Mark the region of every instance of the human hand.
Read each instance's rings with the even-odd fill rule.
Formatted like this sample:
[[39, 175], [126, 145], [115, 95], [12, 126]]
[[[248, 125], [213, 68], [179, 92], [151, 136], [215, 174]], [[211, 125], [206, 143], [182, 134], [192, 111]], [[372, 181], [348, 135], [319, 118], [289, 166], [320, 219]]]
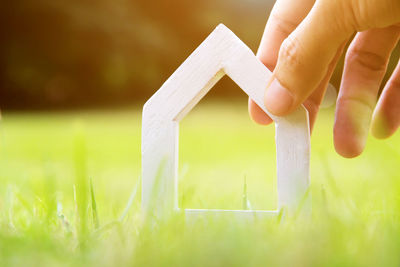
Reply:
[[[310, 124], [312, 128], [329, 80], [346, 43], [357, 32], [346, 53], [345, 66], [336, 107], [334, 130], [334, 142], [336, 151], [344, 157], [354, 157], [359, 155], [364, 148], [372, 117], [372, 134], [378, 138], [386, 138], [393, 134], [400, 124], [400, 63], [383, 89], [383, 91], [376, 106], [376, 101], [380, 86], [387, 69], [389, 58], [400, 37], [400, 0], [277, 0], [267, 23], [257, 55], [260, 60], [273, 72], [273, 80], [265, 93], [264, 102], [266, 107], [272, 114], [280, 116], [286, 115], [302, 104], [308, 109], [310, 116]], [[268, 124], [273, 121], [250, 99], [249, 104], [249, 112], [254, 121], [261, 124]]]

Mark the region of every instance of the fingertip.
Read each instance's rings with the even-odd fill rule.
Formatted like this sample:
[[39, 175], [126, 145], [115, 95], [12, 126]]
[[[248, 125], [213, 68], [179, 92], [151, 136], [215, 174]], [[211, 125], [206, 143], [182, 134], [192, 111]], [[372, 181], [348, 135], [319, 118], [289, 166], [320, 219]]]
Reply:
[[334, 135], [334, 146], [337, 153], [342, 156], [346, 158], [354, 158], [358, 156], [363, 152], [365, 144], [366, 143], [362, 142], [353, 136], [353, 137], [346, 134], [340, 133], [339, 135], [335, 130]]
[[390, 127], [390, 124], [387, 118], [382, 114], [378, 111], [373, 117], [371, 128], [371, 132], [374, 137], [378, 139], [386, 139], [393, 135], [394, 132], [396, 131], [397, 127]]
[[[393, 81], [389, 81], [382, 93], [379, 100], [374, 112], [373, 117], [372, 123], [371, 132], [373, 136], [379, 139], [384, 139], [388, 138], [394, 134], [398, 128], [400, 124], [400, 91], [398, 86], [394, 86]], [[400, 73], [400, 65], [396, 68], [396, 73]], [[399, 74], [395, 75], [390, 79], [398, 79]]]
[[369, 131], [371, 114], [361, 105], [344, 101], [338, 104], [334, 127], [334, 145], [337, 153], [346, 158], [353, 158], [359, 156], [363, 152]]
[[268, 125], [272, 123], [273, 121], [255, 102], [249, 98], [249, 102], [248, 107], [249, 114], [252, 120], [256, 123], [262, 125]]

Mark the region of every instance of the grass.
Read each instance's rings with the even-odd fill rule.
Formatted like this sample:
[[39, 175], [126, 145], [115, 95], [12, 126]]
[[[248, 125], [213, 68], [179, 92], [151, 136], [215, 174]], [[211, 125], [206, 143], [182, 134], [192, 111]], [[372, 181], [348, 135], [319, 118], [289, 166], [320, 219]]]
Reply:
[[[271, 219], [250, 224], [226, 219], [203, 221], [188, 225], [179, 214], [168, 221], [151, 225], [143, 224], [140, 213], [140, 111], [47, 113], [3, 113], [0, 136], [0, 266], [212, 266], [400, 266], [400, 186], [399, 161], [400, 134], [387, 141], [368, 140], [366, 152], [360, 157], [352, 160], [344, 159], [335, 154], [332, 143], [333, 110], [326, 110], [321, 113], [312, 140], [311, 188], [313, 212], [310, 218]], [[248, 120], [245, 104], [225, 104], [205, 103], [195, 109], [181, 124], [180, 138], [179, 197], [180, 206], [185, 208], [272, 209], [276, 207], [274, 127], [259, 127]]]

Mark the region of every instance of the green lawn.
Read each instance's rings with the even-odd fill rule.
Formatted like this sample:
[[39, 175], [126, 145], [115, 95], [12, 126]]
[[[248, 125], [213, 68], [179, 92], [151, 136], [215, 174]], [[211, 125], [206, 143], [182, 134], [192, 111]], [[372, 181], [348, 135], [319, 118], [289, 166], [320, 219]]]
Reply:
[[[320, 114], [312, 140], [311, 176], [313, 215], [307, 218], [301, 217], [282, 220], [278, 218], [248, 224], [224, 219], [188, 224], [178, 215], [169, 221], [150, 225], [143, 224], [140, 215], [140, 188], [136, 191], [140, 174], [140, 110], [45, 113], [16, 113], [4, 112], [0, 128], [0, 266], [151, 266], [155, 265], [172, 266], [182, 265], [193, 266], [400, 266], [400, 134], [387, 141], [368, 140], [366, 151], [360, 158], [350, 160], [339, 157], [334, 151], [332, 140], [333, 110], [325, 110]], [[206, 102], [197, 107], [181, 122], [180, 139], [180, 206], [187, 208], [213, 208], [242, 209], [244, 180], [246, 181], [248, 199], [253, 209], [274, 209], [276, 205], [275, 157], [274, 128], [254, 125], [248, 118], [245, 104], [219, 104]]]

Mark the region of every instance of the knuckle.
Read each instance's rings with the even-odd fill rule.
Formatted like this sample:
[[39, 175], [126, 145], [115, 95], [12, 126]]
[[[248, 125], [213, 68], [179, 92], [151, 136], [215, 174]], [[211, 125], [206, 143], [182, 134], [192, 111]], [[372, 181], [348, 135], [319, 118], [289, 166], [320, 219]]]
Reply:
[[387, 59], [383, 56], [377, 53], [360, 49], [354, 48], [352, 49], [351, 49], [347, 55], [347, 60], [346, 58], [347, 63], [354, 65], [366, 71], [371, 72], [376, 72], [380, 73], [382, 72], [386, 72], [387, 65], [388, 59]]
[[359, 3], [362, 1], [348, 1], [348, 6], [346, 6], [346, 10], [348, 10], [348, 13], [350, 17], [351, 22], [352, 20], [353, 28], [357, 31], [362, 31], [365, 26], [362, 25], [364, 25], [366, 20], [364, 18], [365, 14], [363, 6], [363, 4]]
[[385, 27], [393, 24], [399, 21], [398, 19], [400, 12], [400, 5], [398, 0], [385, 1], [375, 0], [365, 1], [353, 0], [343, 2], [348, 2], [348, 9], [350, 12], [352, 21], [354, 25], [354, 29], [359, 32], [363, 31], [367, 29]]
[[289, 20], [283, 16], [274, 12], [270, 14], [270, 21], [271, 19], [274, 23], [274, 24], [277, 29], [277, 31], [285, 35], [286, 36], [290, 35], [297, 26], [298, 24], [299, 23]]
[[289, 36], [289, 37], [285, 39], [281, 46], [279, 54], [279, 59], [283, 59], [287, 66], [296, 67], [302, 64], [300, 58], [301, 53], [302, 49], [301, 44], [298, 38], [291, 36]]
[[348, 96], [338, 99], [338, 101], [343, 103], [346, 102], [348, 103], [346, 104], [351, 104], [348, 106], [354, 107], [359, 106], [363, 107], [371, 114], [374, 109], [376, 100], [366, 95], [357, 95], [359, 96], [351, 95], [353, 96]]
[[346, 1], [348, 2], [347, 9], [349, 12], [350, 18], [353, 23], [353, 26], [356, 31], [359, 32], [363, 31], [370, 28], [374, 28], [377, 27], [376, 22], [376, 21], [374, 13], [376, 13], [376, 9], [375, 5], [373, 2], [375, 1], [366, 1], [352, 0], [350, 1]]

